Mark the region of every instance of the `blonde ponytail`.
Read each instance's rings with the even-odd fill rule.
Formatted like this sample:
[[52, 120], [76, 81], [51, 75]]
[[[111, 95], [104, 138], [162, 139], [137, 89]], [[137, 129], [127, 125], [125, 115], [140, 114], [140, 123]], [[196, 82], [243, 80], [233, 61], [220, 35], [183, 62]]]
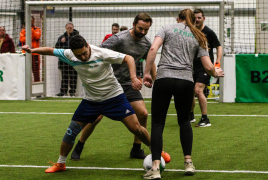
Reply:
[[207, 39], [204, 33], [203, 33], [198, 29], [194, 26], [195, 20], [195, 15], [192, 10], [188, 9], [185, 9], [180, 12], [179, 17], [182, 20], [186, 20], [186, 23], [187, 25], [190, 29], [194, 35], [195, 37], [198, 41], [200, 46], [205, 49], [207, 50], [208, 49], [207, 40]]

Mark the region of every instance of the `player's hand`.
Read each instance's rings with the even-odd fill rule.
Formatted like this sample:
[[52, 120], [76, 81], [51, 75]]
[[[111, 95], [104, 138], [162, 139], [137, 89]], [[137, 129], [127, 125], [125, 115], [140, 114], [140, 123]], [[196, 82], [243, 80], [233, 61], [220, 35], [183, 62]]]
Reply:
[[143, 83], [146, 87], [151, 88], [153, 83], [153, 82], [152, 78], [150, 74], [145, 74], [143, 78]]
[[216, 67], [219, 68], [220, 68], [220, 64], [221, 66], [220, 62], [217, 61], [214, 65], [215, 69]]
[[24, 45], [23, 47], [22, 45], [22, 49], [29, 53], [33, 52], [32, 51], [32, 50], [28, 45]]
[[216, 67], [215, 70], [217, 73], [217, 77], [224, 77], [225, 74], [221, 68]]
[[142, 84], [140, 80], [136, 77], [131, 79], [132, 83], [132, 85], [133, 89], [137, 90], [141, 90], [142, 86]]

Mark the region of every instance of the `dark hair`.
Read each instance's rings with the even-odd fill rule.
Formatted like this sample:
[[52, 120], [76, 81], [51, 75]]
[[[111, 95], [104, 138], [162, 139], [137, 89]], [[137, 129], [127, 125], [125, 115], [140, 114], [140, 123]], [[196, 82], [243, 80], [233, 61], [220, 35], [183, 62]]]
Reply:
[[120, 31], [128, 30], [128, 27], [124, 26], [121, 26]]
[[183, 21], [185, 20], [187, 25], [190, 29], [192, 33], [193, 33], [195, 37], [198, 41], [200, 46], [205, 49], [208, 49], [207, 44], [207, 39], [205, 35], [198, 29], [194, 26], [195, 20], [195, 15], [192, 10], [188, 9], [186, 9], [182, 10], [179, 14], [179, 19]]
[[73, 50], [80, 49], [84, 47], [87, 47], [87, 43], [85, 39], [80, 35], [76, 35], [72, 37], [71, 38], [69, 42], [70, 49]]
[[32, 19], [35, 20], [34, 16], [31, 16]]
[[112, 27], [114, 26], [118, 28], [119, 28], [119, 24], [118, 23], [114, 23], [113, 22]]
[[145, 22], [150, 22], [150, 26], [151, 26], [153, 22], [151, 17], [146, 13], [141, 13], [137, 15], [134, 20], [134, 24], [136, 25], [137, 24], [139, 20], [141, 20]]
[[204, 14], [203, 10], [199, 9], [195, 9], [194, 12], [196, 14], [201, 13], [204, 18]]

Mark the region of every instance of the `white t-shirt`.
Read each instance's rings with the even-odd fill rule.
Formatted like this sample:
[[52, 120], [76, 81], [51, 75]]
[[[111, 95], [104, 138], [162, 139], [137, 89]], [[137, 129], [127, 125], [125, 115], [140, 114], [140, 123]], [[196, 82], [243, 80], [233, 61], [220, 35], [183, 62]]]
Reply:
[[90, 101], [101, 102], [103, 101], [119, 95], [123, 93], [123, 90], [121, 86], [118, 82], [114, 75], [113, 70], [110, 64], [121, 64], [126, 55], [121, 53], [91, 45], [90, 44], [91, 50], [91, 54], [90, 58], [87, 62], [83, 62], [75, 57], [73, 53], [70, 49], [54, 49], [53, 54], [57, 57], [62, 61], [67, 63], [74, 67], [78, 74], [82, 82], [84, 88], [85, 94], [83, 98]]

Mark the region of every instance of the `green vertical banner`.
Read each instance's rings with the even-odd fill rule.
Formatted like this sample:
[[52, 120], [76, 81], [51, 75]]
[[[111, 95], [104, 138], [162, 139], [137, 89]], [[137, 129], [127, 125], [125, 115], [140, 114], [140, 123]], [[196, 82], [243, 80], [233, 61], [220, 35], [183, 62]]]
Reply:
[[236, 55], [236, 97], [235, 102], [268, 102], [268, 55], [266, 54], [256, 55], [249, 54], [245, 55]]

